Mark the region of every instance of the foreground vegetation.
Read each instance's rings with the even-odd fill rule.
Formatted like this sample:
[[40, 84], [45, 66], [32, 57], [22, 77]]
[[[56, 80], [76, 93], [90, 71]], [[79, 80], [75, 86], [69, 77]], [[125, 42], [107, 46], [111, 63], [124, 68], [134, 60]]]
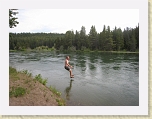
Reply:
[[10, 95], [9, 104], [11, 106], [47, 106], [54, 105], [54, 106], [58, 105], [61, 106], [65, 105], [65, 101], [60, 97], [61, 93], [59, 92], [54, 88], [50, 86], [51, 87], [46, 87], [47, 79], [43, 79], [41, 75], [40, 74], [36, 75], [33, 79], [31, 72], [30, 74], [27, 70], [24, 70], [19, 72], [15, 69], [11, 67], [9, 67], [9, 97]]

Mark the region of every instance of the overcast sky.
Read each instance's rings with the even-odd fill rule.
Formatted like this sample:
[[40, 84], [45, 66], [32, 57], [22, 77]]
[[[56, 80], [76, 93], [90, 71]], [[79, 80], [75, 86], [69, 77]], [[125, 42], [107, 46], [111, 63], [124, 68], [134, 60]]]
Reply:
[[39, 32], [50, 33], [64, 33], [69, 30], [77, 31], [80, 31], [83, 25], [86, 29], [86, 33], [88, 34], [92, 25], [95, 25], [95, 27], [98, 33], [102, 31], [103, 29], [103, 25], [110, 26], [110, 29], [113, 30], [115, 26], [118, 28], [120, 27], [123, 30], [127, 27], [135, 28], [138, 25], [139, 21], [139, 10], [137, 9], [19, 9], [18, 11], [19, 13], [15, 16], [18, 18], [19, 24], [14, 28], [10, 28], [9, 32], [19, 33], [28, 32], [35, 33]]

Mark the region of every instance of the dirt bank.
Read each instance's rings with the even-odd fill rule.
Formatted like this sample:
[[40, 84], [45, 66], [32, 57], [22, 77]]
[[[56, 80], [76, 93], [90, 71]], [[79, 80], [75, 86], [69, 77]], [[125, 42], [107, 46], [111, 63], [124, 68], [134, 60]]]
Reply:
[[64, 100], [60, 98], [61, 97], [51, 91], [50, 88], [47, 87], [38, 81], [33, 78], [32, 77], [30, 73], [30, 75], [26, 73], [26, 74], [21, 72], [17, 72], [16, 69], [12, 68], [10, 68], [9, 77], [9, 105], [12, 106], [52, 106], [65, 105]]

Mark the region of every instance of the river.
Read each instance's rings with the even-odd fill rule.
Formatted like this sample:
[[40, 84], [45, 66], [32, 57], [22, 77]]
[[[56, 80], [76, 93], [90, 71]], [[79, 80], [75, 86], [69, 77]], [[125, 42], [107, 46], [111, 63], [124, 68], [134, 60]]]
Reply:
[[[62, 93], [61, 97], [66, 101], [67, 106], [139, 106], [139, 54], [127, 53], [109, 53], [99, 52], [101, 53], [95, 52], [60, 52], [56, 51], [34, 52], [20, 52], [9, 52], [9, 65], [19, 70], [28, 70], [34, 76], [38, 74], [41, 74], [43, 78], [47, 78], [48, 81], [47, 86], [55, 87], [58, 91]], [[70, 64], [75, 67], [72, 69], [74, 76], [73, 80], [70, 79], [68, 71], [64, 69], [64, 60], [67, 55], [70, 56]]]

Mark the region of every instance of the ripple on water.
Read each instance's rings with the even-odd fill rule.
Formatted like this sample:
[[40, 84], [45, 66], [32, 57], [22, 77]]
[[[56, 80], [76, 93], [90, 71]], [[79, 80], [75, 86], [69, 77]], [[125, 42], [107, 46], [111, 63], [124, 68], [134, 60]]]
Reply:
[[[9, 66], [13, 65], [16, 69], [26, 69], [32, 72], [33, 75], [41, 74], [43, 77], [48, 79], [48, 86], [53, 86], [61, 92], [67, 103], [67, 105], [83, 105], [104, 106], [102, 105], [109, 106], [122, 106], [139, 105], [139, 65], [138, 56], [121, 54], [118, 55], [109, 53], [98, 53], [71, 53], [49, 52], [44, 52], [38, 53], [40, 52], [24, 53], [20, 53], [14, 52], [16, 53], [10, 53]], [[64, 69], [64, 61], [66, 55], [71, 56], [70, 61], [74, 67], [72, 70], [74, 75], [74, 80], [70, 86], [70, 81], [69, 72]], [[68, 99], [65, 98], [68, 92]]]

